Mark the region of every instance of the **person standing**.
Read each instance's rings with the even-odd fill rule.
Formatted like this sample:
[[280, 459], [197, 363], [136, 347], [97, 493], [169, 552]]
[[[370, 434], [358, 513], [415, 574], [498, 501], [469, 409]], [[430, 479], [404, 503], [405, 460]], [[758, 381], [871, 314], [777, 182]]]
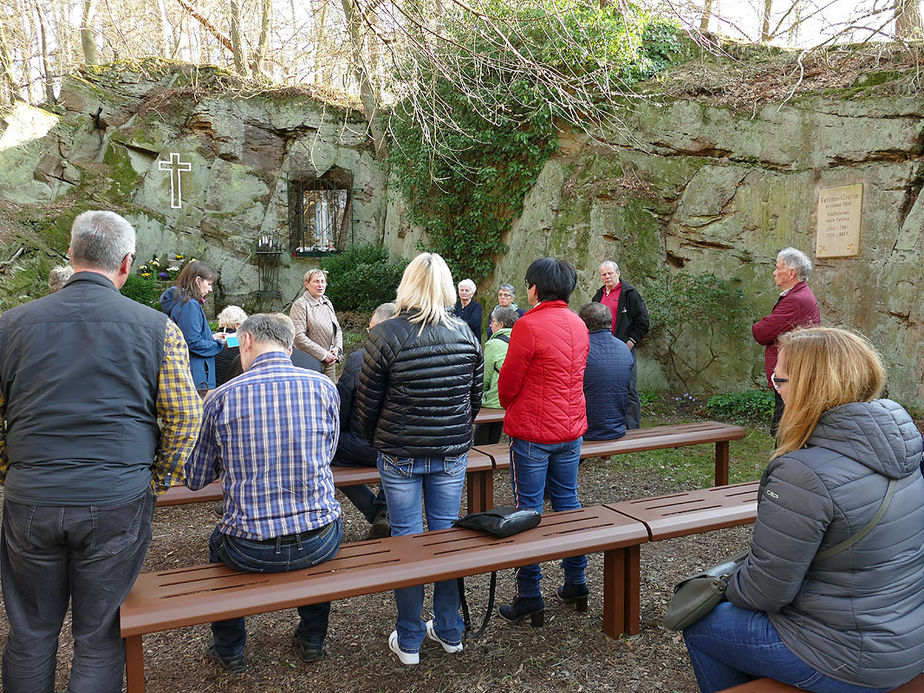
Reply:
[[4, 488], [3, 524], [0, 539], [0, 575], [9, 629], [2, 665], [2, 689], [7, 693], [53, 692], [59, 634], [70, 601], [74, 652], [68, 688], [72, 693], [119, 693], [123, 687], [124, 649], [119, 623], [119, 608], [140, 571], [151, 537], [154, 495], [179, 482], [199, 424], [201, 406], [190, 373], [186, 343], [178, 326], [163, 314], [119, 294], [131, 270], [135, 252], [135, 230], [124, 218], [110, 211], [88, 211], [77, 216], [72, 225], [69, 255], [75, 273], [59, 292], [7, 311], [0, 318], [0, 476]]
[[641, 415], [640, 403], [637, 390], [637, 354], [635, 349], [649, 331], [650, 323], [646, 305], [636, 288], [627, 282], [621, 280], [621, 273], [618, 266], [614, 261], [606, 260], [598, 267], [603, 286], [599, 288], [591, 300], [607, 306], [612, 314], [612, 334], [626, 343], [631, 352], [633, 361], [630, 379], [626, 417], [626, 428], [630, 430], [639, 428]]
[[[233, 569], [246, 572], [283, 572], [308, 568], [333, 558], [339, 549], [342, 536], [341, 509], [335, 498], [330, 463], [337, 445], [339, 428], [339, 397], [332, 381], [319, 373], [294, 366], [290, 359], [295, 332], [290, 319], [282, 314], [256, 314], [239, 326], [240, 356], [244, 373], [214, 391], [205, 401], [202, 425], [195, 448], [186, 465], [186, 486], [194, 491], [221, 477], [224, 511], [209, 540], [209, 562], [222, 562]], [[247, 632], [244, 617], [212, 623], [213, 640], [205, 654], [227, 672], [238, 673], [245, 669], [244, 651]], [[304, 662], [322, 659], [331, 603], [327, 602], [298, 607], [300, 622], [292, 638]]]
[[757, 342], [765, 347], [765, 369], [768, 386], [774, 393], [775, 404], [771, 426], [771, 435], [775, 436], [782, 416], [784, 405], [783, 400], [773, 384], [772, 376], [777, 360], [779, 339], [783, 334], [801, 326], [820, 325], [820, 314], [816, 298], [806, 282], [812, 268], [811, 261], [805, 253], [792, 247], [787, 247], [780, 251], [777, 256], [773, 277], [775, 283], [781, 290], [772, 312], [752, 325], [752, 335]]
[[[340, 438], [332, 464], [336, 466], [357, 466], [376, 467], [378, 463], [378, 454], [362, 433], [354, 403], [365, 351], [362, 347], [345, 358], [342, 372], [336, 384], [340, 399]], [[342, 486], [340, 490], [364, 516], [371, 526], [367, 539], [390, 536], [390, 529], [384, 487], [380, 487], [377, 494], [372, 492], [367, 485]], [[378, 324], [394, 317], [397, 311], [395, 303], [384, 303], [377, 307], [370, 318], [368, 332]]]
[[212, 290], [217, 277], [216, 271], [204, 263], [193, 260], [184, 267], [177, 278], [175, 286], [168, 289], [160, 296], [161, 309], [181, 328], [188, 347], [191, 372], [196, 388], [202, 397], [216, 387], [215, 355], [221, 352], [225, 347], [225, 335], [222, 333], [212, 334], [203, 307], [206, 297]]
[[336, 362], [343, 357], [343, 335], [332, 303], [325, 295], [327, 283], [327, 271], [320, 269], [310, 269], [304, 276], [305, 293], [294, 302], [289, 312], [296, 329], [294, 347], [323, 362], [322, 372], [332, 380], [336, 380]]
[[[483, 359], [480, 344], [467, 326], [449, 313], [455, 298], [451, 274], [441, 255], [423, 252], [407, 265], [396, 295], [397, 317], [373, 326], [367, 339], [355, 404], [361, 429], [378, 453], [378, 468], [385, 491], [393, 537], [423, 532], [422, 497], [429, 531], [449, 528], [458, 517], [474, 418], [479, 410], [482, 393]], [[438, 643], [448, 653], [461, 652], [464, 623], [459, 611], [461, 602], [456, 579], [435, 583], [433, 591], [433, 619], [425, 622], [421, 617], [424, 594], [423, 585], [394, 590], [398, 614], [396, 627], [388, 639], [389, 648], [405, 666], [419, 664], [419, 650], [426, 637]]]
[[588, 328], [590, 344], [583, 384], [587, 413], [588, 427], [583, 440], [614, 440], [623, 437], [626, 431], [625, 418], [627, 408], [629, 383], [633, 362], [631, 353], [625, 343], [615, 337], [611, 332], [612, 317], [609, 308], [603, 304], [590, 302], [581, 307], [579, 315]]
[[[583, 322], [568, 307], [567, 302], [577, 283], [577, 272], [569, 262], [546, 257], [534, 261], [526, 271], [527, 298], [532, 308], [514, 324], [506, 357], [498, 379], [498, 393], [501, 406], [505, 409], [504, 430], [511, 438], [510, 457], [511, 480], [516, 507], [542, 511], [544, 493], [547, 489], [553, 511], [581, 508], [577, 493], [577, 475], [583, 434], [587, 427], [583, 382], [589, 346], [588, 332]], [[541, 569], [537, 564], [516, 568], [517, 592], [512, 604], [500, 606], [500, 615], [511, 622], [530, 616], [533, 625], [541, 625], [544, 619], [544, 603], [540, 590]], [[581, 610], [586, 610], [588, 590], [585, 579], [586, 556], [575, 556], [563, 560], [564, 584], [557, 589], [558, 599], [576, 604]]]
[[458, 294], [459, 298], [453, 309], [455, 315], [462, 320], [468, 325], [480, 344], [482, 333], [482, 320], [483, 314], [481, 304], [473, 299], [476, 289], [475, 283], [470, 279], [465, 279], [458, 283]]

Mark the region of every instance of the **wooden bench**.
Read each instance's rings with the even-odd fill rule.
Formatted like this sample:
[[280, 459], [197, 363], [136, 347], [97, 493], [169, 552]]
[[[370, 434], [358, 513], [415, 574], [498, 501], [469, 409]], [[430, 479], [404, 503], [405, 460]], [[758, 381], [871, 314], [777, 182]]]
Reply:
[[[755, 522], [757, 507], [758, 481], [715, 487], [637, 500], [606, 504], [605, 507], [643, 523], [649, 533], [648, 540], [654, 541], [700, 533]], [[626, 614], [628, 634], [637, 634], [640, 630], [640, 591], [627, 592]], [[627, 570], [640, 572], [639, 555], [639, 546], [627, 548]], [[640, 577], [634, 576], [628, 584], [640, 587]]]
[[644, 524], [603, 506], [545, 514], [539, 527], [504, 539], [465, 529], [451, 529], [342, 545], [335, 558], [311, 569], [271, 574], [239, 573], [219, 563], [140, 574], [121, 609], [121, 633], [125, 640], [128, 693], [144, 692], [143, 635], [181, 627], [392, 590], [589, 553], [604, 552], [603, 631], [614, 638], [627, 631], [627, 599], [638, 592], [638, 567], [627, 564], [626, 552], [649, 540]]
[[[480, 512], [493, 507], [493, 461], [491, 457], [473, 449], [469, 452], [466, 472], [467, 478], [467, 506], [470, 512]], [[173, 486], [156, 499], [155, 506], [162, 507], [200, 502], [218, 501], [222, 500], [221, 482], [217, 480], [194, 492], [183, 486]], [[335, 487], [341, 487], [365, 484], [380, 484], [380, 477], [376, 467], [354, 467], [332, 466]]]
[[473, 422], [476, 424], [501, 423], [504, 419], [505, 410], [501, 408], [494, 408], [482, 407]]
[[[802, 690], [767, 678], [763, 678], [727, 689], [719, 693], [797, 693]], [[924, 675], [920, 675], [908, 683], [893, 690], [891, 693], [924, 693]]]
[[[729, 441], [741, 439], [748, 433], [743, 427], [712, 421], [660, 426], [631, 430], [623, 437], [612, 441], [584, 441], [581, 452], [581, 459], [593, 457], [605, 457], [614, 455], [711, 443], [715, 443], [715, 482], [716, 486], [728, 484], [729, 471]], [[475, 448], [494, 459], [495, 469], [509, 469], [509, 447], [505, 442], [492, 445]]]

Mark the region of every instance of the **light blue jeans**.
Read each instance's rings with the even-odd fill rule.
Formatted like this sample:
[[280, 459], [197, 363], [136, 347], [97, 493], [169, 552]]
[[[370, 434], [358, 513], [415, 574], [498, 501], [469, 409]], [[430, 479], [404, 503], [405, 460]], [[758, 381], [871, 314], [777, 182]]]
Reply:
[[[396, 457], [379, 452], [378, 467], [385, 492], [393, 537], [423, 532], [423, 517], [421, 513], [421, 499], [423, 499], [427, 522], [427, 528], [431, 531], [449, 528], [458, 517], [467, 461], [467, 453], [454, 457], [422, 457], [414, 458]], [[426, 635], [426, 623], [421, 617], [425, 587], [421, 585], [394, 590], [398, 614], [396, 626], [399, 647], [405, 652], [417, 653]], [[460, 601], [456, 579], [434, 584], [434, 628], [438, 636], [447, 644], [461, 643], [465, 625], [459, 611]]]
[[782, 642], [765, 612], [746, 610], [724, 601], [698, 622], [684, 630], [683, 634], [695, 674], [702, 693], [714, 693], [764, 676], [815, 693], [882, 693], [890, 689], [864, 687], [842, 682], [822, 674], [795, 656]]
[[[577, 479], [582, 437], [573, 440], [555, 444], [543, 444], [512, 438], [510, 447], [511, 483], [517, 508], [530, 508], [542, 513], [544, 493], [547, 489], [553, 511], [568, 510], [581, 508], [577, 493]], [[539, 585], [542, 574], [538, 563], [516, 569], [517, 597], [537, 597], [541, 594]], [[562, 564], [565, 582], [577, 584], [585, 584], [586, 557], [582, 555], [563, 559]]]

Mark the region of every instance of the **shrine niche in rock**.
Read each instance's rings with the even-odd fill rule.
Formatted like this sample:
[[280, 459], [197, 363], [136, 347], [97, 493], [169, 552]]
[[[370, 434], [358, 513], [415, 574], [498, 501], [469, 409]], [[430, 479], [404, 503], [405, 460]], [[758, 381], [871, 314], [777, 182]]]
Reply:
[[322, 257], [342, 251], [346, 245], [354, 242], [351, 209], [351, 193], [353, 178], [350, 172], [333, 166], [321, 177], [294, 173], [288, 185], [289, 252], [292, 258]]

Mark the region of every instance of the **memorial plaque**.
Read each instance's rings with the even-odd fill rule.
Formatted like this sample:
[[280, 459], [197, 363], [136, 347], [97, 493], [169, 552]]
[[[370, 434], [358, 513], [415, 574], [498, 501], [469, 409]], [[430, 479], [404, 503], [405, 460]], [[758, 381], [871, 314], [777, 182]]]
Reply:
[[863, 183], [819, 190], [817, 212], [816, 257], [840, 257], [857, 256], [859, 252], [859, 242], [862, 214]]

